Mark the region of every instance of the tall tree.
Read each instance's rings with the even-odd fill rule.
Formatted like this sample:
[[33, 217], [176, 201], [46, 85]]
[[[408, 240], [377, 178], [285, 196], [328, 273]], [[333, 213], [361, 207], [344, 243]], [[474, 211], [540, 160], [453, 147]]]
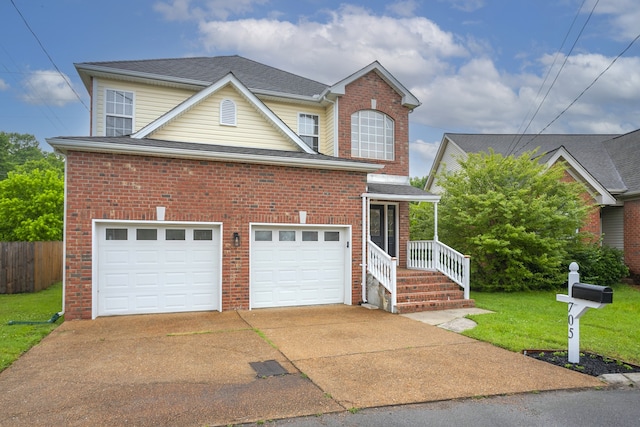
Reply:
[[63, 231], [64, 189], [64, 180], [63, 165], [61, 160], [43, 159], [28, 161], [8, 173], [8, 177], [0, 182], [0, 241], [38, 241], [61, 240]]
[[21, 165], [30, 160], [36, 160], [47, 157], [54, 154], [44, 152], [40, 147], [38, 142], [34, 135], [13, 133], [0, 132], [0, 180], [5, 179], [9, 171], [13, 170], [16, 166]]
[[550, 288], [563, 283], [564, 271], [560, 268], [566, 258], [569, 243], [576, 239], [576, 232], [583, 224], [587, 209], [580, 197], [583, 187], [575, 182], [569, 183], [563, 180], [564, 168], [558, 164], [549, 169], [535, 159], [535, 152], [524, 153], [519, 157], [504, 157], [491, 151], [490, 153], [470, 154], [466, 160], [460, 161], [461, 169], [457, 172], [439, 175], [439, 184], [444, 190], [439, 209], [439, 234], [442, 242], [472, 256], [472, 285], [476, 290], [512, 291], [530, 289]]

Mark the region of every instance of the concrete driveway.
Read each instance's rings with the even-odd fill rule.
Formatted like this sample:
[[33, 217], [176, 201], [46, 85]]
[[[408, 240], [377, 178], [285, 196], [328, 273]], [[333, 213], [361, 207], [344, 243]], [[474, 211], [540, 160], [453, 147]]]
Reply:
[[[355, 306], [333, 305], [328, 306], [228, 312], [171, 314], [99, 318], [95, 320], [66, 322], [0, 375], [0, 426], [67, 425], [174, 425], [179, 426], [224, 425], [372, 407], [534, 391], [582, 388], [604, 386], [597, 379], [498, 348], [412, 319]], [[275, 360], [287, 373], [270, 377], [272, 370], [259, 376], [251, 363]]]

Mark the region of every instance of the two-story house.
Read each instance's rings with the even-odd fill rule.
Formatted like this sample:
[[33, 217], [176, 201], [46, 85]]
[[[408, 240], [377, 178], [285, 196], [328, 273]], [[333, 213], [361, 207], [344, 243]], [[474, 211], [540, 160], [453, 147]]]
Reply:
[[[468, 277], [458, 253], [431, 241], [412, 247], [409, 241], [408, 206], [409, 201], [437, 202], [439, 197], [409, 186], [409, 113], [421, 103], [377, 61], [330, 86], [237, 56], [81, 63], [75, 66], [91, 98], [91, 135], [86, 137], [56, 137], [47, 141], [66, 158], [64, 307], [66, 319], [92, 318], [108, 315], [242, 309], [323, 304], [356, 304], [369, 301], [394, 312], [459, 306], [468, 304]], [[446, 289], [417, 288], [416, 282], [435, 281], [424, 275], [438, 269], [447, 272], [457, 283]], [[398, 276], [403, 275], [418, 296], [402, 297]], [[407, 266], [427, 270], [419, 279], [415, 272], [403, 273]]]

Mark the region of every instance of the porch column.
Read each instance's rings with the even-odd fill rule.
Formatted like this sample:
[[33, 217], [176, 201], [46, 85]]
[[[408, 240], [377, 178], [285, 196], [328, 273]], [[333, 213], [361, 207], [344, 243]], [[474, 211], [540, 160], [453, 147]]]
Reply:
[[438, 241], [438, 202], [434, 202], [434, 241]]

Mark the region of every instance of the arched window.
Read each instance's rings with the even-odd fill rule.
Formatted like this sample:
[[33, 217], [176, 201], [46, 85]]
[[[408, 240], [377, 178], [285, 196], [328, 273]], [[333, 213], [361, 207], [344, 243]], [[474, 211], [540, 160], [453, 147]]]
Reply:
[[236, 126], [236, 107], [235, 102], [229, 99], [223, 99], [220, 104], [220, 125]]
[[362, 110], [352, 114], [351, 119], [351, 135], [352, 157], [358, 157], [385, 160], [394, 160], [394, 121], [388, 116], [375, 110]]

